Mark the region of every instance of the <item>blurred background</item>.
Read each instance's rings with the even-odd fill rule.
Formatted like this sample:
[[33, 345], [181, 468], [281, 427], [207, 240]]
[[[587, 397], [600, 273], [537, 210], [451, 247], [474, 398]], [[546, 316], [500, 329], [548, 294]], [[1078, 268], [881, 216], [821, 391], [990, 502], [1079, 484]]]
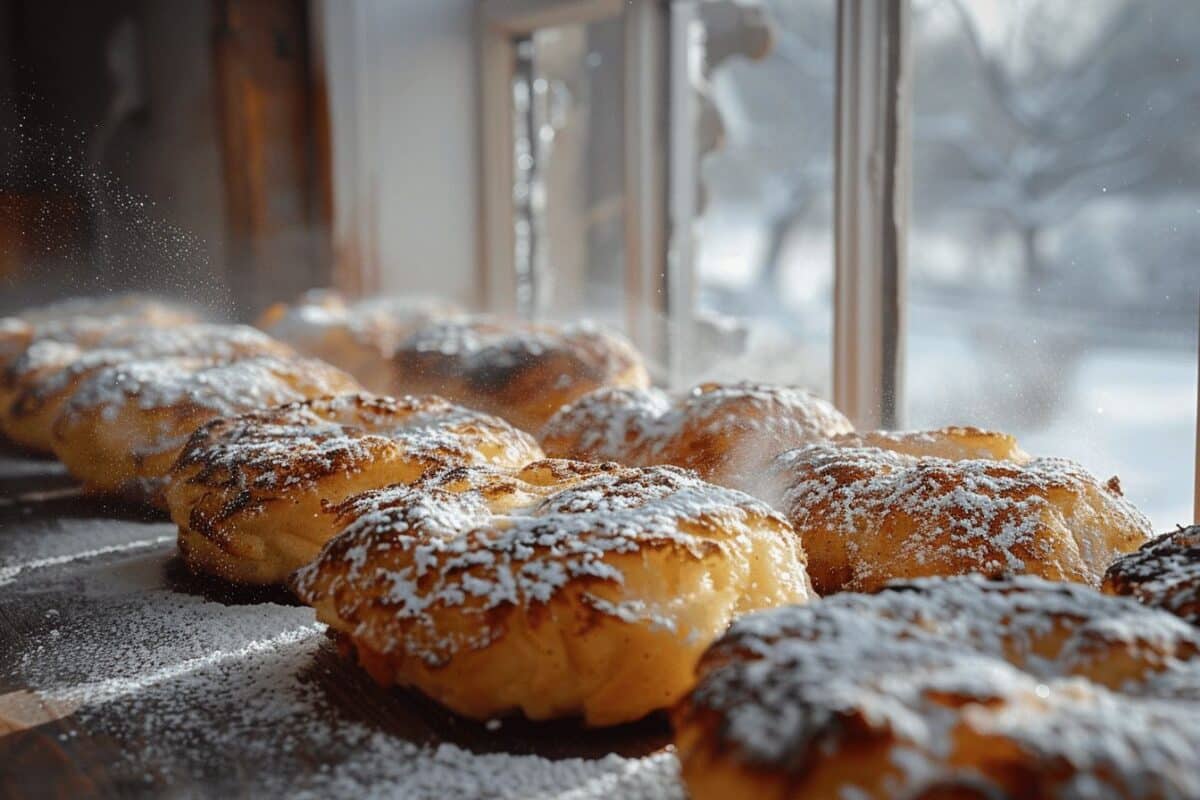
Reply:
[[[529, 317], [595, 316], [622, 327], [630, 288], [626, 129], [628, 43], [621, 19], [565, 20], [519, 41], [506, 128], [485, 116], [476, 0], [0, 0], [0, 311], [71, 294], [134, 288], [173, 293], [239, 319], [310, 287], [333, 285], [351, 293], [437, 292], [479, 307], [489, 306], [480, 195], [489, 142], [511, 152], [513, 308]], [[1074, 457], [1099, 475], [1120, 474], [1126, 492], [1161, 528], [1190, 521], [1195, 458], [1200, 286], [1200, 5], [1190, 0], [1092, 0], [1085, 10], [1071, 0], [913, 0], [911, 22], [913, 176], [908, 246], [904, 426], [975, 423], [1015, 433], [1030, 452]], [[832, 374], [833, 198], [836, 8], [834, 0], [698, 2], [684, 78], [697, 97], [693, 131], [696, 200], [684, 289], [657, 313], [686, 316], [670, 380], [753, 378], [800, 384], [829, 395]]]
[[[1030, 452], [1072, 457], [1099, 473], [1120, 475], [1126, 491], [1161, 528], [1189, 521], [1195, 444], [1200, 257], [1200, 4], [1183, 0], [1098, 0], [1085, 6], [1065, 0], [915, 0], [912, 19], [913, 99], [912, 217], [909, 232], [905, 424], [915, 428], [968, 421], [1015, 433]], [[728, 142], [704, 161], [711, 201], [703, 217], [697, 269], [704, 307], [752, 321], [751, 346], [762, 366], [739, 358], [728, 371], [754, 369], [777, 380], [798, 380], [797, 350], [812, 360], [802, 368], [810, 383], [827, 366], [831, 328], [834, 2], [768, 0], [775, 46], [761, 62], [733, 59], [713, 72], [713, 96], [726, 124]]]

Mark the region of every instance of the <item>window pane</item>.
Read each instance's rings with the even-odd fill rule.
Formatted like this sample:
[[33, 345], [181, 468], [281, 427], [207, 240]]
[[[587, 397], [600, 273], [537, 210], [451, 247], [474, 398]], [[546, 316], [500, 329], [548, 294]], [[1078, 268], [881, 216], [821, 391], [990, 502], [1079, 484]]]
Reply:
[[701, 160], [702, 209], [698, 225], [696, 272], [698, 329], [688, 344], [686, 371], [691, 378], [748, 378], [800, 384], [828, 395], [830, 387], [832, 284], [832, 159], [835, 7], [834, 0], [767, 0], [757, 9], [731, 3], [703, 5], [709, 64], [706, 93], [717, 114], [703, 118], [699, 140], [715, 145]]
[[1200, 292], [1200, 104], [1200, 5], [1190, 0], [1096, 0], [1083, 14], [1074, 0], [922, 0], [914, 4], [913, 39], [915, 82], [913, 227], [909, 238], [910, 256], [907, 422], [915, 427], [968, 422], [1014, 432], [1030, 452], [1074, 458], [1102, 477], [1120, 475], [1125, 492], [1161, 529], [1191, 520], [1197, 380], [1197, 300]]
[[622, 19], [616, 18], [599, 22], [540, 29], [518, 47], [518, 69], [514, 87], [516, 170], [514, 191], [519, 307], [534, 316], [569, 318], [583, 311], [618, 326], [623, 323], [621, 300], [624, 274], [623, 175], [622, 145], [623, 123]]

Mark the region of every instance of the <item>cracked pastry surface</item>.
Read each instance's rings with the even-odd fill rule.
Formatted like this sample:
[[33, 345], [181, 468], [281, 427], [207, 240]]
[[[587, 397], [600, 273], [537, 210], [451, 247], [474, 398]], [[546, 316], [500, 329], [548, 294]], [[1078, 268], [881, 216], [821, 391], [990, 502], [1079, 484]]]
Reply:
[[1053, 583], [1029, 576], [994, 581], [976, 576], [926, 579], [892, 585], [873, 595], [841, 594], [807, 606], [775, 609], [743, 617], [702, 657], [696, 689], [671, 713], [684, 781], [693, 800], [733, 797], [974, 798], [1183, 798], [1200, 796], [1200, 634], [1174, 616], [1074, 584]]
[[1145, 604], [1167, 610], [1196, 625], [1200, 625], [1200, 524], [1166, 533], [1145, 544], [1136, 551], [1123, 556], [1110, 565], [1104, 577], [1103, 590], [1110, 594], [1131, 596]]
[[419, 328], [445, 318], [462, 314], [464, 310], [449, 301], [422, 296], [400, 297], [387, 296], [350, 300], [334, 290], [316, 290], [305, 293], [294, 305], [279, 303], [266, 310], [258, 322], [259, 327], [305, 354], [326, 361], [350, 373], [371, 391], [386, 393], [392, 391], [391, 360], [399, 343]]
[[642, 357], [625, 338], [587, 323], [560, 325], [524, 323], [481, 317], [441, 321], [421, 328], [398, 346], [393, 362], [393, 393], [437, 394], [458, 403], [500, 416], [525, 430], [536, 433], [559, 408], [596, 389], [609, 386], [642, 388], [650, 383]]
[[186, 357], [172, 357], [126, 362], [101, 369], [82, 381], [64, 405], [54, 425], [54, 452], [70, 473], [82, 481], [87, 491], [163, 506], [162, 490], [169, 470], [191, 434], [204, 423], [215, 418], [314, 397], [358, 391], [360, 387], [350, 376], [320, 361], [257, 356], [231, 361]]
[[172, 470], [165, 500], [178, 527], [180, 552], [191, 569], [239, 583], [266, 584], [283, 582], [291, 572], [309, 562], [338, 530], [332, 506], [349, 496], [372, 488], [413, 481], [430, 469], [485, 463], [516, 468], [542, 457], [534, 439], [498, 418], [463, 408], [434, 396], [394, 398], [355, 394], [313, 399], [208, 422], [192, 435]]
[[292, 582], [298, 595], [355, 650], [359, 661], [379, 683], [414, 687], [457, 712], [480, 720], [518, 711], [534, 720], [580, 715], [589, 726], [631, 721], [673, 703], [691, 686], [696, 658], [736, 615], [753, 609], [805, 601], [812, 596], [800, 543], [782, 517], [748, 495], [702, 482], [691, 474], [672, 467], [634, 468], [547, 459], [512, 472], [477, 466], [429, 474], [413, 485], [390, 487], [347, 499], [339, 509], [346, 528]]
[[892, 579], [977, 572], [985, 575], [1028, 574], [1098, 586], [1111, 560], [1140, 546], [1153, 534], [1148, 520], [1122, 496], [1115, 478], [1104, 484], [1072, 461], [1040, 457], [1021, 462], [921, 457], [870, 447], [840, 447], [828, 443], [785, 452], [774, 462], [770, 500], [781, 509], [805, 542], [813, 583], [822, 595], [842, 591], [872, 591]]
[[53, 425], [65, 402], [82, 381], [99, 370], [129, 362], [169, 356], [187, 356], [227, 361], [250, 356], [270, 355], [285, 359], [296, 355], [291, 348], [252, 328], [243, 325], [193, 324], [157, 329], [136, 325], [118, 326], [87, 346], [71, 341], [39, 339], [26, 348], [0, 376], [0, 430], [8, 439], [33, 452], [48, 453], [53, 452]]
[[550, 456], [595, 461], [611, 460], [635, 466], [669, 464], [697, 471], [705, 480], [759, 494], [768, 465], [777, 454], [789, 449], [853, 431], [850, 421], [828, 402], [804, 390], [792, 387], [744, 382], [731, 384], [707, 383], [674, 397], [657, 389], [602, 389], [587, 395], [556, 413], [541, 431], [542, 444]]

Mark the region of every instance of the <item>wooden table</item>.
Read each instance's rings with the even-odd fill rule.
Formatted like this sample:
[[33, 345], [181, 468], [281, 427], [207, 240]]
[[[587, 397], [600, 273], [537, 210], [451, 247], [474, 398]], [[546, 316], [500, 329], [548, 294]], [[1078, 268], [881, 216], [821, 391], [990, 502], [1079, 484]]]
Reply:
[[0, 797], [91, 796], [191, 796], [584, 797], [682, 797], [665, 719], [657, 717], [617, 729], [591, 731], [570, 722], [538, 725], [510, 718], [482, 724], [455, 717], [415, 694], [380, 688], [338, 654], [311, 613], [283, 591], [241, 591], [191, 576], [175, 555], [173, 526], [159, 515], [84, 498], [58, 464], [0, 452]]

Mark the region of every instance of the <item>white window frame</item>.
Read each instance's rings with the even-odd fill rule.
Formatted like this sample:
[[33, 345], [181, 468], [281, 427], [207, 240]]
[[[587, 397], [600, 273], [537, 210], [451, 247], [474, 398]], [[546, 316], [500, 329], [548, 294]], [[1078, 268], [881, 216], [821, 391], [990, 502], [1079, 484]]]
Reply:
[[909, 3], [905, 0], [848, 0], [837, 5], [834, 163], [834, 267], [833, 402], [862, 429], [900, 427], [905, 334], [905, 267], [911, 168], [910, 120], [911, 116], [910, 61], [908, 51]]
[[514, 224], [516, 210], [512, 190], [514, 178], [512, 83], [516, 72], [518, 43], [540, 28], [621, 18], [624, 32], [624, 189], [625, 316], [627, 332], [649, 358], [664, 383], [679, 371], [679, 357], [667, 329], [678, 330], [690, 313], [692, 232], [695, 209], [695, 144], [688, 121], [696, 111], [692, 94], [686, 87], [686, 38], [697, 0], [481, 0], [478, 13], [480, 110], [480, 201], [481, 237], [479, 275], [488, 309], [502, 314], [535, 315], [537, 311], [518, 307], [518, 273]]
[[[514, 36], [531, 34], [537, 27], [590, 21], [625, 13], [627, 64], [637, 65], [626, 85], [626, 231], [628, 323], [635, 341], [667, 368], [662, 382], [675, 384], [681, 374], [678, 349], [669, 346], [689, 330], [694, 281], [695, 143], [690, 131], [692, 91], [686, 77], [687, 30], [699, 0], [484, 0], [480, 5], [483, 242], [479, 264], [492, 309], [513, 312], [512, 150], [509, 90], [512, 74]], [[833, 400], [861, 429], [902, 426], [906, 296], [905, 272], [911, 186], [911, 62], [909, 50], [910, 0], [839, 0], [837, 8], [837, 75], [835, 120]], [[1200, 524], [1200, 390], [1198, 386], [1194, 516]], [[655, 325], [665, 317], [670, 327]]]
[[[483, 0], [480, 6], [481, 216], [480, 280], [485, 284], [488, 308], [515, 314], [518, 277], [515, 263], [511, 84], [514, 76], [517, 42], [539, 28], [624, 16], [626, 51], [625, 209], [627, 327], [633, 339], [663, 368], [659, 376], [665, 383], [676, 384], [682, 372], [678, 342], [689, 332], [694, 285], [693, 259], [696, 204], [696, 144], [691, 123], [697, 111], [687, 68], [689, 29], [701, 0]], [[838, 107], [836, 112], [835, 183], [834, 401], [861, 427], [897, 426], [903, 362], [903, 276], [910, 168], [907, 117], [907, 0], [848, 0], [838, 5]]]

